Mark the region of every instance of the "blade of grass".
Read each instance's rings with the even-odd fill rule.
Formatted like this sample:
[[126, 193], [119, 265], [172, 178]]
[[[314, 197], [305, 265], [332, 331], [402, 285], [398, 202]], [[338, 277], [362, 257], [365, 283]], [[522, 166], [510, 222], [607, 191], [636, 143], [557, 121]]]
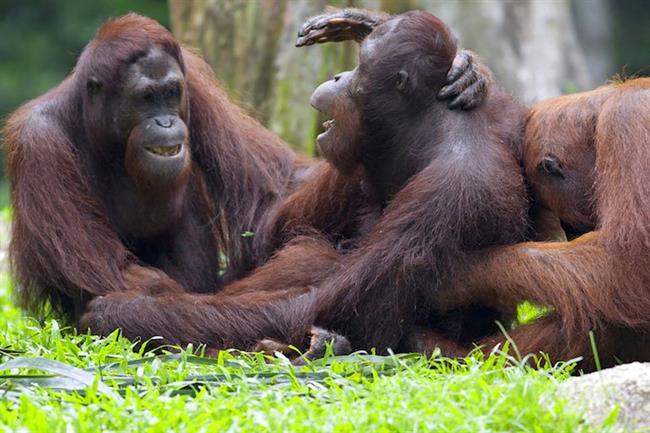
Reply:
[[119, 403], [123, 402], [122, 397], [118, 395], [115, 391], [98, 379], [95, 375], [78, 368], [72, 366], [61, 362], [38, 357], [33, 358], [15, 358], [0, 365], [0, 370], [5, 370], [21, 368], [43, 371], [70, 379], [78, 382], [88, 387], [93, 387], [96, 383], [97, 391], [114, 399]]

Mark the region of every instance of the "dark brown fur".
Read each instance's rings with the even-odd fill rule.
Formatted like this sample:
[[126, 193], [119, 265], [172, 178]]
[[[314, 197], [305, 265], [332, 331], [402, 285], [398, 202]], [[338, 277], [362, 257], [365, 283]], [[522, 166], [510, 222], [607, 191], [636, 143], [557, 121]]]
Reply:
[[[650, 79], [644, 78], [613, 84], [589, 92], [555, 98], [532, 106], [525, 131], [524, 163], [538, 200], [554, 212], [577, 234], [596, 229], [569, 242], [553, 243], [527, 243], [484, 250], [473, 255], [464, 275], [460, 275], [447, 294], [439, 299], [441, 304], [460, 305], [464, 302], [487, 302], [496, 307], [513, 306], [524, 299], [555, 308], [554, 316], [510, 332], [521, 353], [546, 352], [555, 360], [584, 357], [583, 369], [593, 369], [595, 365], [588, 331], [594, 331], [597, 349], [602, 365], [613, 365], [616, 361], [649, 360], [648, 339], [650, 332], [650, 228], [650, 196], [647, 164], [650, 160]], [[539, 162], [549, 155], [556, 157], [563, 171], [562, 178], [550, 176]], [[501, 337], [494, 337], [482, 342], [487, 350], [504, 341]]]

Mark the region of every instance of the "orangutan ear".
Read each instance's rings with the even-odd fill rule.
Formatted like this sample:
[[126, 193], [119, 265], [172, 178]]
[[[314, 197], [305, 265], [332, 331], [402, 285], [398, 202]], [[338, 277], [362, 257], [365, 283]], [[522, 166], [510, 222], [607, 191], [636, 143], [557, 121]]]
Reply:
[[397, 73], [395, 85], [397, 90], [403, 93], [408, 93], [411, 86], [411, 80], [409, 74], [406, 70], [402, 69]]
[[395, 83], [395, 87], [397, 91], [401, 93], [406, 95], [410, 94], [414, 92], [417, 85], [416, 77], [415, 74], [410, 72], [406, 69], [402, 69], [396, 74]]

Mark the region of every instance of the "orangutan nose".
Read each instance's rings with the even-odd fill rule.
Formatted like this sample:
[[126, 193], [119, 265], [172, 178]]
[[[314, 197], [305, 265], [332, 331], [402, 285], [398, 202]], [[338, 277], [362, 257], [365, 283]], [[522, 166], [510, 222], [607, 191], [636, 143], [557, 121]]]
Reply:
[[154, 119], [157, 125], [164, 128], [168, 128], [172, 127], [174, 123], [174, 118], [171, 116], [169, 116], [165, 118], [161, 117], [157, 117]]

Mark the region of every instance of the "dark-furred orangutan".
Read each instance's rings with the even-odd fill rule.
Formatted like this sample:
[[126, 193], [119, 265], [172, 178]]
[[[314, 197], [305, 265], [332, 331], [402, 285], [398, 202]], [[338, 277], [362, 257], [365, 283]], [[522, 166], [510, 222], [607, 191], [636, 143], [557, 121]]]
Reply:
[[[495, 89], [491, 90], [480, 105], [471, 111], [450, 111], [435, 97], [443, 86], [456, 52], [456, 41], [445, 24], [426, 12], [411, 12], [391, 17], [355, 10], [337, 12], [310, 20], [300, 33], [299, 44], [347, 39], [361, 40], [359, 66], [353, 71], [342, 73], [318, 88], [312, 96], [312, 105], [332, 120], [326, 121], [326, 131], [317, 138], [320, 151], [333, 166], [331, 175], [355, 179], [376, 206], [378, 215], [356, 247], [343, 255], [335, 273], [314, 291], [317, 325], [339, 332], [349, 338], [353, 349], [375, 348], [379, 351], [409, 349], [409, 337], [415, 325], [422, 324], [448, 333], [449, 322], [462, 321], [461, 330], [453, 338], [462, 342], [496, 330], [494, 320], [513, 310], [492, 310], [477, 304], [443, 316], [436, 315], [431, 306], [439, 290], [462, 269], [467, 253], [485, 246], [515, 243], [524, 239], [528, 227], [527, 198], [518, 158], [524, 111], [511, 97]], [[321, 206], [316, 198], [337, 196], [330, 188], [339, 186], [324, 177], [319, 184], [306, 183], [288, 199], [294, 202], [283, 216], [288, 221], [277, 226], [290, 227], [312, 224], [304, 219], [311, 209]], [[369, 21], [374, 23], [370, 32], [355, 24]]]
[[[466, 303], [485, 302], [496, 308], [508, 308], [524, 300], [553, 307], [555, 313], [532, 324], [509, 331], [521, 354], [543, 351], [556, 361], [583, 357], [582, 369], [591, 370], [597, 366], [588, 332], [594, 332], [596, 352], [602, 366], [637, 360], [650, 361], [650, 197], [646, 190], [650, 182], [646, 167], [650, 160], [650, 78], [640, 78], [610, 84], [592, 91], [554, 98], [535, 104], [528, 114], [524, 137], [523, 162], [537, 202], [557, 214], [570, 235], [579, 236], [568, 242], [545, 243], [535, 242], [486, 249], [472, 254], [467, 269], [438, 299], [440, 306], [456, 308]], [[504, 339], [496, 336], [480, 342], [487, 351]]]

